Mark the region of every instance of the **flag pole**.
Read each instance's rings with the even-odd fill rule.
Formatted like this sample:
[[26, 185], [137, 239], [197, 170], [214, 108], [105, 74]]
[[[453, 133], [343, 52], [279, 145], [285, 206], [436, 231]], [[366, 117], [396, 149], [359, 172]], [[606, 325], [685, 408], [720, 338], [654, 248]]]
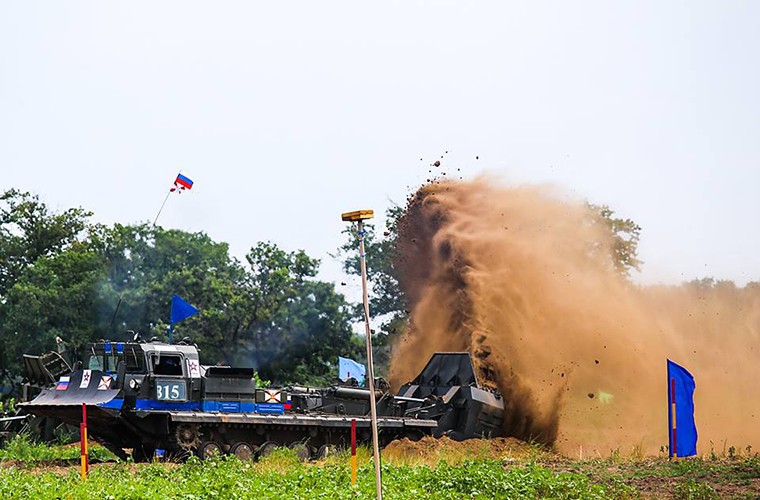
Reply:
[[158, 219], [160, 215], [161, 214], [166, 202], [172, 191], [170, 190], [167, 194], [155, 218], [153, 224], [154, 229], [155, 227]]
[[666, 390], [667, 396], [668, 418], [667, 427], [668, 425], [668, 458], [672, 460], [673, 454], [673, 441], [672, 437], [673, 417], [673, 413], [672, 409], [673, 403], [673, 399], [671, 389], [670, 367], [669, 360], [666, 360]]
[[668, 358], [667, 363], [667, 383], [668, 405], [668, 431], [669, 443], [668, 448], [669, 459], [677, 458], [676, 423], [676, 404], [675, 383], [675, 379], [671, 374], [671, 362]]
[[[124, 290], [122, 290], [119, 295], [119, 297], [111, 322], [109, 326], [109, 332], [111, 332], [121, 303], [123, 299]], [[155, 228], [158, 219], [167, 201], [169, 196], [173, 192], [170, 190], [167, 194], [163, 201], [159, 210], [153, 222], [152, 227]], [[171, 344], [171, 333], [169, 333], [169, 344]]]
[[672, 424], [671, 422], [672, 441], [672, 445], [671, 458], [678, 459], [677, 444], [677, 428], [676, 421], [677, 423], [676, 414], [677, 416], [676, 409], [675, 384], [675, 379], [671, 377], [670, 382], [671, 406]]

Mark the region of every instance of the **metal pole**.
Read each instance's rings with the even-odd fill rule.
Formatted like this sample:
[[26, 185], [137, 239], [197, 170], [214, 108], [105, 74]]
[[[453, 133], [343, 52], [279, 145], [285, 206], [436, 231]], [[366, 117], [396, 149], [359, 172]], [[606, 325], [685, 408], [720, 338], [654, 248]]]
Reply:
[[89, 469], [89, 457], [87, 429], [87, 417], [86, 404], [82, 403], [82, 422], [80, 425], [80, 442], [81, 464], [81, 476], [82, 480], [87, 480]]
[[356, 419], [352, 419], [351, 422], [351, 482], [352, 486], [356, 484], [357, 478], [357, 468], [356, 445]]
[[672, 425], [671, 430], [672, 440], [672, 446], [670, 452], [670, 458], [678, 459], [677, 446], [677, 436], [676, 413], [677, 409], [676, 405], [675, 386], [675, 381], [673, 377], [670, 380], [671, 408], [671, 417]]
[[381, 469], [377, 420], [376, 402], [375, 399], [373, 359], [372, 353], [370, 321], [368, 295], [364, 240], [363, 220], [358, 219], [358, 233], [363, 296], [364, 313], [366, 332], [366, 344], [368, 371], [368, 385], [370, 396], [371, 422], [373, 443], [373, 451], [376, 480], [376, 495], [378, 500], [382, 500], [382, 490]]
[[168, 198], [172, 191], [170, 190], [167, 194], [155, 218], [153, 224], [154, 229], [155, 227], [158, 219], [163, 209]]

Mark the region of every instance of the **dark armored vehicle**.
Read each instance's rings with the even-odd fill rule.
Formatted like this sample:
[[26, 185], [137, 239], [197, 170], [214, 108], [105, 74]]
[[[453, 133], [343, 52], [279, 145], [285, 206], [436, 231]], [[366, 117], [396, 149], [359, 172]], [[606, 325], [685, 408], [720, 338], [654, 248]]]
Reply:
[[456, 439], [499, 435], [503, 411], [501, 394], [480, 388], [468, 353], [437, 353], [416, 379], [402, 387], [397, 395], [350, 386], [319, 388], [292, 387], [279, 389], [256, 388], [252, 369], [201, 365], [196, 346], [184, 343], [173, 345], [158, 342], [114, 342], [102, 341], [88, 346], [83, 365], [60, 377], [53, 387], [43, 390], [33, 401], [23, 404], [24, 409], [32, 414], [57, 418], [75, 426], [81, 421], [82, 403], [87, 405], [89, 434], [123, 457], [130, 448], [136, 461], [149, 458], [158, 450], [177, 457], [194, 453], [203, 458], [214, 454], [231, 453], [243, 458], [265, 455], [277, 446], [291, 446], [304, 458], [326, 455], [330, 449], [348, 446], [352, 419], [356, 421], [358, 441], [370, 441], [369, 397], [376, 397], [381, 445], [402, 437], [414, 439], [427, 435], [448, 435]]

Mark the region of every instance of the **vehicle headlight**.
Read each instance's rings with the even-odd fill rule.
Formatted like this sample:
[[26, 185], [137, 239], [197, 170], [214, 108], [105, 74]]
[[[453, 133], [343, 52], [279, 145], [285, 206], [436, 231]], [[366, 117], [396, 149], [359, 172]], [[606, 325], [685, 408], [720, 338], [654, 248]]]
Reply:
[[136, 379], [131, 379], [128, 384], [131, 389], [136, 391], [137, 390], [140, 388], [140, 382]]

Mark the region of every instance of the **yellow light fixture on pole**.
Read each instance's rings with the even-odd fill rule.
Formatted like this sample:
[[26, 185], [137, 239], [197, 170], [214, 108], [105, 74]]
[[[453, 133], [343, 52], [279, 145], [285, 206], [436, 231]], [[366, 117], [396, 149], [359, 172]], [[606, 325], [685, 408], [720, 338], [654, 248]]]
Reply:
[[373, 210], [359, 210], [351, 212], [343, 213], [342, 220], [348, 222], [358, 222], [358, 232], [360, 263], [362, 282], [364, 315], [366, 331], [366, 344], [367, 368], [368, 374], [367, 378], [370, 397], [371, 423], [372, 431], [374, 463], [376, 479], [376, 495], [378, 500], [382, 500], [382, 489], [381, 470], [379, 446], [376, 403], [375, 399], [373, 358], [372, 353], [370, 320], [364, 240], [364, 234], [363, 221], [374, 217]]

